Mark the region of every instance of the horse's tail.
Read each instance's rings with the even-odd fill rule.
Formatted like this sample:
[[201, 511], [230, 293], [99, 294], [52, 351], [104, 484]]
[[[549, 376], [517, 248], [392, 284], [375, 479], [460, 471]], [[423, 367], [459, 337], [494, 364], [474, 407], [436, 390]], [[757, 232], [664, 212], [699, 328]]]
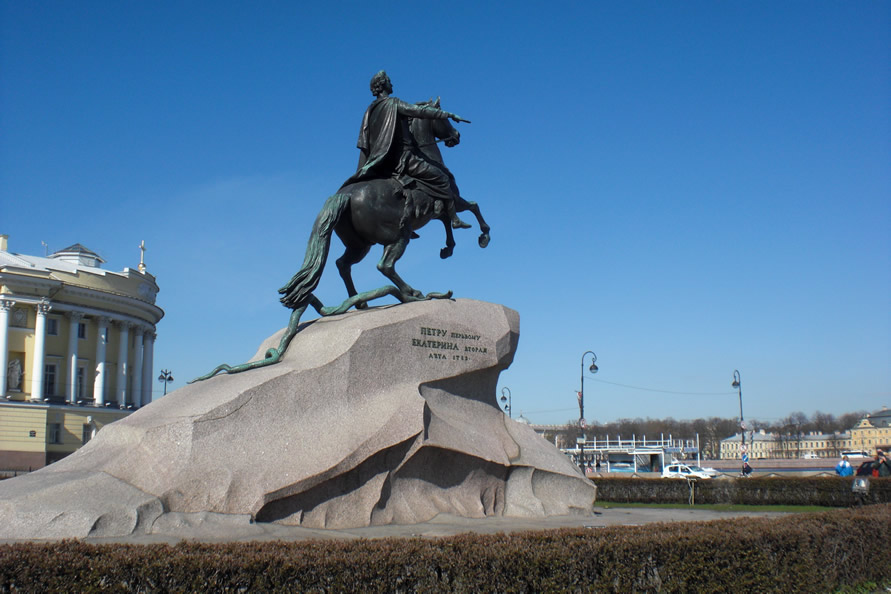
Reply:
[[303, 266], [279, 292], [284, 295], [280, 300], [283, 305], [292, 309], [297, 309], [308, 304], [310, 300], [312, 291], [318, 286], [327, 258], [330, 245], [331, 235], [342, 214], [349, 205], [349, 194], [337, 193], [327, 199], [314, 224], [308, 243]]

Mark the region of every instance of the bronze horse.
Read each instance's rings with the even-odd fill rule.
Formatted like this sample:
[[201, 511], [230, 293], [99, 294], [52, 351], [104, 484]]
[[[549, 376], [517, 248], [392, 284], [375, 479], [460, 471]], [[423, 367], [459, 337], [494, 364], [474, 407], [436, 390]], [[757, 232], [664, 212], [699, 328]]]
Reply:
[[[432, 201], [405, 199], [401, 185], [393, 178], [358, 182], [344, 187], [336, 194], [328, 198], [316, 220], [310, 237], [303, 266], [280, 291], [283, 305], [295, 310], [307, 304], [309, 296], [318, 285], [326, 260], [332, 232], [336, 233], [345, 246], [344, 254], [335, 261], [350, 298], [358, 295], [351, 276], [351, 267], [365, 258], [373, 244], [384, 245], [383, 255], [377, 266], [378, 270], [394, 283], [404, 300], [415, 300], [424, 298], [422, 293], [413, 288], [398, 275], [394, 266], [404, 253], [415, 232], [434, 219], [441, 220], [446, 231], [446, 247], [441, 250], [440, 255], [444, 259], [451, 255], [455, 244], [449, 219], [444, 208]], [[440, 120], [412, 118], [410, 127], [417, 143], [428, 158], [442, 163], [442, 155], [436, 143], [441, 140], [448, 146], [454, 146], [460, 142], [460, 135], [447, 119]], [[471, 211], [475, 216], [482, 232], [477, 243], [482, 247], [488, 246], [490, 228], [483, 218], [477, 204], [458, 197], [454, 203], [458, 211]], [[433, 105], [439, 106], [439, 99]]]

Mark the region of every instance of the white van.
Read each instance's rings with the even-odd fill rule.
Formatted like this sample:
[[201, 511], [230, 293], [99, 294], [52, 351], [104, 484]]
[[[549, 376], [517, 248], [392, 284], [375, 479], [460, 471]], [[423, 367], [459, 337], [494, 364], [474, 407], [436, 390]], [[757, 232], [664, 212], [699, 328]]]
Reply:
[[679, 478], [702, 479], [707, 479], [712, 478], [705, 470], [697, 466], [689, 466], [685, 464], [677, 463], [673, 463], [670, 465], [665, 467], [662, 472], [662, 478]]
[[843, 451], [841, 454], [842, 457], [847, 456], [849, 459], [854, 458], [872, 458], [866, 451]]

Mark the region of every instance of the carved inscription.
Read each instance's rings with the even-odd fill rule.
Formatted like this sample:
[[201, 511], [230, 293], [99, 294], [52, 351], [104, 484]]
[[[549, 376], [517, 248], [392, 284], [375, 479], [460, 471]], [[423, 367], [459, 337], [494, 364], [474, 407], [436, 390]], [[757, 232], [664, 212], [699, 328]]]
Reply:
[[427, 358], [434, 360], [449, 360], [466, 361], [470, 360], [474, 354], [488, 354], [488, 347], [481, 344], [482, 336], [478, 334], [454, 331], [444, 328], [435, 328], [421, 326], [419, 330], [419, 337], [412, 337], [412, 347], [428, 349]]

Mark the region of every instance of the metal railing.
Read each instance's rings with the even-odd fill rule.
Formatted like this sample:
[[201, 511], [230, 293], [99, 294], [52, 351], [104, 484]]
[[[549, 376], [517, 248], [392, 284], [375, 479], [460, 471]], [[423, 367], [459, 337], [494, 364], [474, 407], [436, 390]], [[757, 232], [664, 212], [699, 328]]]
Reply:
[[607, 435], [605, 438], [599, 439], [595, 437], [591, 439], [579, 440], [574, 449], [582, 448], [586, 451], [596, 451], [601, 452], [614, 451], [657, 450], [669, 453], [697, 453], [699, 449], [698, 434], [695, 439], [683, 439], [675, 438], [670, 435], [668, 437], [662, 436], [655, 439], [648, 439], [645, 435], [639, 438], [635, 434], [628, 438], [624, 438], [620, 435], [614, 436]]

